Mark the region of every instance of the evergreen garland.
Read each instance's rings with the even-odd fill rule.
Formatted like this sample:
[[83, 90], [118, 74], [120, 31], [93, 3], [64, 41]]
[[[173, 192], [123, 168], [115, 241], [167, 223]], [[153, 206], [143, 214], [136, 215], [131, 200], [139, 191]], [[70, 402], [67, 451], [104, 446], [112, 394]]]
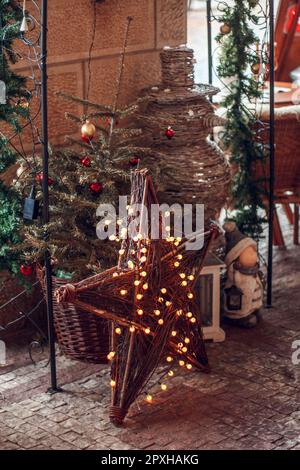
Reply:
[[231, 80], [227, 88], [228, 93], [221, 104], [227, 111], [227, 121], [223, 138], [224, 145], [231, 151], [231, 162], [235, 173], [232, 179], [231, 192], [235, 208], [234, 219], [242, 232], [257, 239], [261, 236], [263, 229], [263, 224], [266, 220], [261, 210], [265, 208], [261, 199], [265, 189], [262, 180], [255, 179], [253, 172], [254, 163], [258, 161], [263, 162], [266, 157], [266, 146], [255, 138], [256, 132], [257, 119], [254, 112], [250, 110], [249, 104], [261, 97], [263, 81], [258, 69], [263, 69], [266, 64], [266, 56], [257, 53], [256, 46], [259, 40], [253, 30], [255, 25], [261, 23], [261, 17], [255, 14], [254, 9], [258, 4], [258, 0], [235, 0], [229, 4], [220, 1], [222, 13], [218, 20], [222, 25], [219, 34], [216, 39], [221, 47], [221, 53], [220, 62], [217, 71], [220, 78]]
[[20, 37], [20, 22], [22, 19], [22, 11], [16, 2], [9, 0], [0, 0], [0, 80], [4, 82], [6, 86], [6, 104], [0, 104], [0, 122], [1, 126], [0, 135], [0, 270], [7, 269], [15, 273], [19, 272], [19, 264], [17, 255], [9, 250], [9, 245], [19, 243], [18, 231], [19, 231], [21, 216], [21, 201], [18, 192], [4, 180], [4, 174], [10, 167], [16, 163], [17, 155], [10, 143], [9, 139], [13, 135], [21, 132], [21, 118], [28, 118], [28, 110], [22, 104], [22, 97], [28, 97], [28, 93], [25, 87], [26, 79], [14, 72], [11, 67], [17, 62], [18, 57], [14, 50], [14, 41]]

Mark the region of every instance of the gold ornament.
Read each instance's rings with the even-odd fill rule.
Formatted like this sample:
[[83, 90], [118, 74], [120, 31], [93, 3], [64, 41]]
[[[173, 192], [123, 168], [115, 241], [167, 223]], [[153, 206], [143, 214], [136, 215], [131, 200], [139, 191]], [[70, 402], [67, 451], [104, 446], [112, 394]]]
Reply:
[[225, 35], [230, 33], [231, 32], [231, 28], [230, 25], [229, 25], [225, 23], [226, 24], [223, 24], [220, 28], [221, 33]]
[[92, 123], [88, 120], [86, 120], [85, 124], [83, 124], [82, 128], [81, 126], [81, 130], [82, 136], [90, 138], [90, 139], [94, 137], [96, 130], [96, 129], [93, 123]]
[[260, 63], [256, 63], [251, 65], [251, 70], [253, 74], [258, 75], [260, 71]]

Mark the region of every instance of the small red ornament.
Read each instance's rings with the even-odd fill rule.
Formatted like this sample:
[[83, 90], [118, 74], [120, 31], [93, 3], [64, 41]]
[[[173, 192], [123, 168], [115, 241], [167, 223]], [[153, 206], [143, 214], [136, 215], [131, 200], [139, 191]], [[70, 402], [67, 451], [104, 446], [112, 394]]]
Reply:
[[22, 264], [20, 267], [20, 272], [25, 276], [29, 276], [33, 274], [34, 273], [34, 269], [33, 265], [26, 265]]
[[138, 157], [132, 157], [129, 161], [129, 162], [131, 166], [135, 166], [139, 164], [140, 160]]
[[[37, 173], [35, 180], [36, 178], [36, 181], [42, 184], [43, 180], [43, 173], [39, 173], [38, 175]], [[50, 177], [48, 177], [48, 185], [51, 186], [54, 182], [54, 180]]]
[[91, 165], [91, 159], [87, 156], [83, 157], [81, 160], [81, 164], [85, 167], [90, 167]]
[[172, 139], [175, 133], [171, 126], [168, 126], [167, 130], [165, 132], [166, 137], [170, 140]]
[[103, 185], [101, 183], [97, 182], [94, 182], [89, 185], [89, 187], [90, 191], [96, 194], [100, 194], [101, 193], [103, 189]]

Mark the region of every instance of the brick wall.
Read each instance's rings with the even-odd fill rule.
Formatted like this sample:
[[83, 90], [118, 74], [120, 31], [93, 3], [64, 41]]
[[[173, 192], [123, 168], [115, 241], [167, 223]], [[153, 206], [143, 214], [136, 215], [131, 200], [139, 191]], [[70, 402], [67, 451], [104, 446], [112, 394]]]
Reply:
[[[112, 103], [116, 88], [116, 79], [127, 16], [133, 17], [128, 44], [124, 77], [120, 99], [123, 104], [135, 98], [141, 89], [159, 81], [159, 50], [166, 45], [178, 45], [186, 42], [186, 0], [106, 0], [97, 4], [97, 28], [91, 64], [92, 72], [90, 100], [105, 104]], [[82, 114], [81, 106], [66, 102], [56, 97], [54, 93], [60, 90], [81, 97], [85, 96], [88, 80], [88, 53], [91, 41], [93, 21], [93, 11], [92, 0], [50, 0], [49, 4], [48, 63], [49, 87], [49, 136], [52, 143], [62, 143], [66, 134], [78, 136], [78, 126], [66, 121], [64, 117], [65, 111]], [[28, 73], [26, 65], [20, 62], [17, 67], [22, 73]]]

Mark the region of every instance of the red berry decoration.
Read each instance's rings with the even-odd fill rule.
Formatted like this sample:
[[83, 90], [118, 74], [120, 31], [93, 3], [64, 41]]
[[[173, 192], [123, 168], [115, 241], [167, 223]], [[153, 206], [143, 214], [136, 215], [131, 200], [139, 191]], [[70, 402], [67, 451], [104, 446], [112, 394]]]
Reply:
[[139, 164], [140, 160], [138, 157], [132, 157], [129, 161], [129, 162], [131, 166], [135, 166]]
[[166, 137], [170, 140], [172, 139], [175, 133], [171, 126], [169, 126], [167, 130], [165, 132]]
[[[43, 173], [40, 173], [36, 175], [36, 181], [40, 183], [44, 182], [43, 181]], [[50, 177], [48, 177], [48, 185], [51, 186], [54, 182], [54, 180]]]
[[81, 164], [85, 167], [90, 167], [91, 165], [91, 159], [87, 156], [83, 157], [81, 160]]
[[20, 271], [22, 275], [27, 276], [29, 276], [33, 274], [34, 273], [34, 269], [33, 265], [26, 265], [22, 264], [20, 267]]
[[101, 193], [103, 189], [103, 185], [101, 183], [97, 182], [94, 182], [89, 185], [89, 187], [90, 191], [94, 193], [95, 194], [99, 194]]

